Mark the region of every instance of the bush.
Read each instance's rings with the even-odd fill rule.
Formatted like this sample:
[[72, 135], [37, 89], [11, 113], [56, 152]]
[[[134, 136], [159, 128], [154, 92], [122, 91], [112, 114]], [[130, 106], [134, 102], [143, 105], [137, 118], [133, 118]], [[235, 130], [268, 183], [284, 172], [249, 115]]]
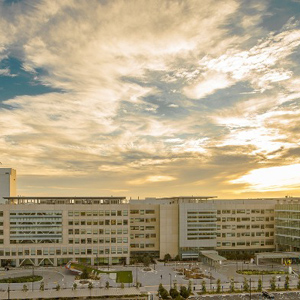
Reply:
[[170, 296], [174, 299], [179, 295], [179, 291], [178, 293], [177, 289], [173, 288], [171, 288], [169, 292]]
[[180, 295], [185, 299], [189, 297], [189, 293], [188, 289], [184, 286], [181, 286], [180, 289]]

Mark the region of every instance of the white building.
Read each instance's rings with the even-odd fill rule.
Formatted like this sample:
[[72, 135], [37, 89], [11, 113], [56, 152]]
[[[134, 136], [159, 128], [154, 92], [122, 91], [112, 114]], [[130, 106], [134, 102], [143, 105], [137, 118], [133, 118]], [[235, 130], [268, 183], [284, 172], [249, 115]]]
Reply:
[[17, 195], [16, 184], [16, 170], [9, 168], [0, 168], [0, 203], [5, 203], [5, 201], [4, 197], [16, 196]]

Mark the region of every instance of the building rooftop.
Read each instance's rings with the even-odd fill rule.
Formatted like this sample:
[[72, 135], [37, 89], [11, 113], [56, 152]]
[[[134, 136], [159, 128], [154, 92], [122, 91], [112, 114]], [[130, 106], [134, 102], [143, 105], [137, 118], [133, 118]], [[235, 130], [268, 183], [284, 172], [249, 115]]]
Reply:
[[5, 201], [6, 199], [6, 204], [62, 204], [117, 204], [128, 203], [125, 197], [87, 197], [89, 196], [83, 197], [41, 197], [31, 196], [29, 197], [4, 197]]

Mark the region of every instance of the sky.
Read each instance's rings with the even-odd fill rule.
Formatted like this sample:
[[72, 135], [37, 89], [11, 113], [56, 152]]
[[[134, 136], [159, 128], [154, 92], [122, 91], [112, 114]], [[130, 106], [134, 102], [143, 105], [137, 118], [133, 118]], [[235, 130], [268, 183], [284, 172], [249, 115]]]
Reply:
[[300, 196], [300, 4], [300, 0], [187, 0], [183, 1], [149, 0], [18, 0], [0, 0], [0, 158], [1, 166], [16, 168], [18, 176], [18, 194], [26, 196], [123, 196], [134, 198], [176, 196], [217, 196], [221, 198], [243, 198]]

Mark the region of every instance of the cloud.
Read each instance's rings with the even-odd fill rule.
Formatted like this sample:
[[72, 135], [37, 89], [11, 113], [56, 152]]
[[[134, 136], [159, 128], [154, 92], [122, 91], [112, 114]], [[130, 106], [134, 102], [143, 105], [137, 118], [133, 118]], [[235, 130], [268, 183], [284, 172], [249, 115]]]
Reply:
[[238, 179], [232, 181], [232, 183], [247, 183], [247, 190], [269, 191], [292, 190], [290, 191], [299, 189], [300, 174], [300, 164], [295, 164], [293, 165], [265, 168], [254, 170]]
[[[290, 163], [289, 153], [296, 160], [299, 135], [299, 73], [296, 53], [300, 44], [299, 25], [292, 18], [283, 26], [275, 31], [268, 30], [266, 16], [277, 11], [267, 4], [253, 1], [245, 6], [241, 1], [227, 0], [216, 4], [214, 0], [198, 1], [98, 1], [80, 2], [71, 0], [55, 1], [21, 1], [10, 4], [2, 2], [0, 8], [0, 61], [13, 56], [20, 61], [23, 72], [33, 74], [35, 86], [44, 85], [55, 91], [44, 94], [14, 96], [0, 105], [0, 146], [1, 160], [17, 168], [22, 177], [27, 173], [32, 174], [37, 184], [48, 185], [41, 175], [47, 176], [51, 187], [72, 185], [86, 187], [95, 194], [101, 192], [156, 193], [162, 194], [207, 192], [218, 189], [230, 193], [232, 184], [227, 183], [259, 168]], [[0, 76], [11, 76], [10, 66], [1, 67]], [[59, 181], [53, 182], [56, 175]]]
[[130, 184], [136, 185], [140, 185], [148, 183], [153, 183], [166, 182], [176, 180], [176, 178], [172, 176], [160, 175], [154, 175], [143, 178], [142, 178], [134, 180], [127, 182]]

